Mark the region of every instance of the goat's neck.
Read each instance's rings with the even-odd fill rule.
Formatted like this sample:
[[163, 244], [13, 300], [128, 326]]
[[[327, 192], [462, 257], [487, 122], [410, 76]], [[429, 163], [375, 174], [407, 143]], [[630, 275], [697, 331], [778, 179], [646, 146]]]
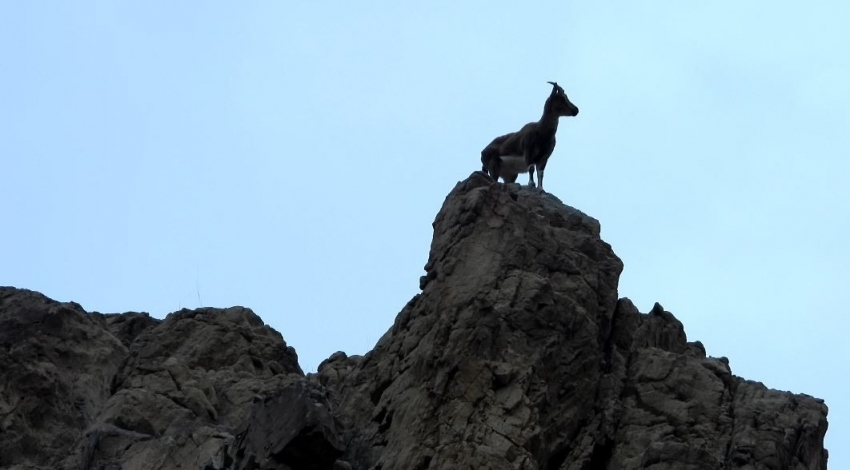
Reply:
[[538, 122], [539, 124], [539, 129], [544, 132], [550, 132], [554, 134], [557, 130], [559, 120], [559, 116], [550, 109], [547, 102], [547, 106], [544, 107], [544, 111], [542, 116]]

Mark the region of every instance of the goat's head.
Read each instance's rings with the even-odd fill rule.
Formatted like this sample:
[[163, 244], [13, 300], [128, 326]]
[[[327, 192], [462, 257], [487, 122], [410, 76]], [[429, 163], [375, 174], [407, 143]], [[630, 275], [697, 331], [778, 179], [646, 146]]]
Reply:
[[553, 85], [553, 89], [546, 103], [546, 108], [558, 116], [576, 116], [579, 112], [578, 107], [571, 103], [563, 89], [555, 82], [549, 82], [549, 84]]

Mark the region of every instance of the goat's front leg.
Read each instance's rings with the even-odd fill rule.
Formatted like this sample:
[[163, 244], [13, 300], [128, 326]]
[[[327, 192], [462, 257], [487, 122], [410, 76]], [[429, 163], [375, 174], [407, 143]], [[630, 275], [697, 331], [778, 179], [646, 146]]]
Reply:
[[529, 187], [534, 187], [536, 186], [533, 177], [536, 165], [532, 164], [528, 166], [529, 181], [528, 184]]
[[542, 192], [543, 190], [543, 184], [544, 172], [546, 165], [547, 161], [545, 158], [544, 160], [540, 162], [536, 165], [538, 180], [539, 188]]

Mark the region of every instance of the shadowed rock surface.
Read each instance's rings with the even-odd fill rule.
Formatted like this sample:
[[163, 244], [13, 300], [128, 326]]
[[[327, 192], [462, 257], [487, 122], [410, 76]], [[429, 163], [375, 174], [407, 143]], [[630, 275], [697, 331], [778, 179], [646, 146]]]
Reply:
[[78, 443], [86, 427], [94, 420], [109, 398], [112, 379], [121, 367], [127, 349], [109, 330], [102, 317], [86, 314], [78, 304], [55, 302], [35, 292], [0, 287], [0, 467], [25, 464], [50, 468]]
[[282, 337], [247, 308], [180, 310], [159, 321], [141, 313], [109, 314], [86, 313], [78, 304], [55, 302], [35, 292], [0, 287], [0, 468], [134, 469], [544, 469], [826, 469], [827, 453], [823, 447], [827, 410], [822, 400], [775, 390], [733, 375], [725, 358], [708, 358], [700, 342], [688, 342], [682, 324], [659, 304], [643, 314], [626, 298], [618, 299], [617, 282], [624, 265], [600, 237], [600, 223], [546, 193], [492, 182], [475, 172], [451, 191], [434, 223], [434, 237], [420, 292], [405, 306], [373, 350], [361, 357], [335, 353], [306, 378]]
[[229, 461], [228, 453], [237, 433], [246, 427], [257, 400], [269, 397], [304, 379], [293, 349], [287, 347], [280, 334], [268, 327], [252, 312], [245, 308], [181, 310], [160, 321], [138, 313], [118, 315], [86, 314], [78, 304], [55, 302], [35, 292], [0, 287], [0, 369], [3, 379], [0, 391], [0, 468], [117, 468], [140, 469], [191, 468], [225, 468]]

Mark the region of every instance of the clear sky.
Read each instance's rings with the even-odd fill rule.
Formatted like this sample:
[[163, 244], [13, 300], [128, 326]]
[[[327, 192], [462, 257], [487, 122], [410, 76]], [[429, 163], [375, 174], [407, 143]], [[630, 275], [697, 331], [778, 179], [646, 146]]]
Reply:
[[830, 408], [830, 468], [850, 468], [850, 432], [848, 280], [850, 241], [850, 3], [762, 1], [526, 2], [419, 2], [412, 7], [390, 2], [195, 2], [0, 2], [0, 284], [34, 289], [60, 301], [76, 301], [92, 312], [146, 311], [159, 318], [182, 307], [243, 305], [251, 308], [295, 347], [306, 372], [335, 351], [364, 354], [391, 325], [396, 314], [416, 292], [428, 253], [433, 218], [453, 184], [480, 168], [479, 151], [493, 138], [538, 118], [552, 81], [559, 82], [582, 111], [577, 118], [562, 118], [556, 150], [546, 170], [546, 190], [602, 221], [603, 236], [626, 263], [619, 291], [646, 312], [656, 300], [683, 321], [690, 340], [702, 340], [711, 356], [728, 356], [734, 373], [771, 387], [823, 397]]

